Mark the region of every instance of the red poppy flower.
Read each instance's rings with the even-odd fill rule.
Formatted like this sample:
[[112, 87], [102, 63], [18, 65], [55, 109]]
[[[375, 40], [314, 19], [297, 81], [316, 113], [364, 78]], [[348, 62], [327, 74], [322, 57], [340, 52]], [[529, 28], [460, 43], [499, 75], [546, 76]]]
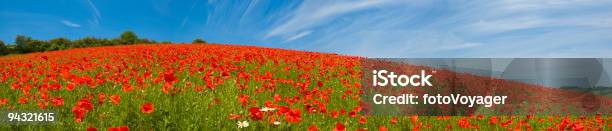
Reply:
[[97, 131], [97, 128], [92, 127], [90, 127], [86, 129], [88, 130], [86, 131]]
[[388, 131], [388, 129], [384, 126], [380, 125], [382, 126], [379, 126], [379, 131]]
[[338, 118], [339, 114], [339, 112], [334, 110], [334, 111], [331, 112], [332, 119], [333, 118]]
[[141, 113], [142, 112], [146, 114], [149, 114], [153, 112], [154, 110], [154, 105], [151, 103], [146, 102], [142, 105], [141, 109]]
[[98, 102], [99, 104], [103, 104], [105, 100], [105, 94], [103, 93], [99, 93], [98, 96]]
[[392, 119], [391, 117], [390, 123], [392, 124], [396, 124], [398, 122], [398, 118], [397, 117], [393, 117]]
[[412, 123], [412, 124], [416, 124], [416, 123], [418, 120], [418, 115], [414, 115], [410, 117], [410, 119]]
[[238, 119], [242, 117], [241, 115], [237, 114], [229, 114], [229, 119], [232, 120]]
[[66, 87], [66, 88], [68, 91], [72, 91], [76, 86], [76, 84], [71, 82], [69, 82]]
[[264, 114], [262, 114], [264, 113], [260, 111], [260, 108], [255, 107], [251, 107], [250, 109], [249, 107], [250, 116], [252, 120], [260, 120], [262, 119]]
[[127, 126], [119, 126], [121, 127], [117, 127], [109, 128], [108, 131], [129, 131], [129, 127]]
[[365, 116], [361, 116], [359, 120], [360, 125], [361, 124], [365, 124], [367, 122], [367, 118], [366, 120]]
[[176, 79], [174, 72], [175, 71], [170, 70], [168, 71], [166, 71], [163, 76], [164, 76], [164, 80], [169, 83], [171, 83], [175, 81]]
[[497, 117], [495, 116], [491, 116], [489, 120], [489, 124], [496, 124], [498, 121]]
[[301, 110], [298, 108], [292, 110], [287, 113], [286, 112], [285, 119], [288, 121], [286, 122], [291, 122], [295, 123], [297, 122], [301, 122]]
[[64, 105], [64, 99], [60, 97], [54, 97], [56, 98], [52, 98], [51, 101], [54, 106], [60, 106]]
[[274, 101], [276, 102], [280, 102], [282, 99], [280, 95], [279, 94], [275, 94], [274, 97]]
[[0, 101], [0, 106], [1, 106], [8, 103], [8, 99], [6, 98], [1, 98]]
[[111, 95], [110, 98], [111, 102], [116, 105], [119, 104], [121, 99], [119, 95], [117, 94], [115, 95]]
[[46, 108], [48, 104], [48, 102], [43, 99], [40, 99], [37, 104], [38, 104], [39, 108], [42, 109], [46, 109]]
[[457, 121], [457, 125], [461, 128], [469, 128], [471, 125], [470, 121], [466, 118], [463, 118]]
[[239, 101], [242, 105], [242, 106], [246, 106], [248, 103], [249, 96], [245, 95], [240, 95], [238, 99]]
[[345, 131], [346, 129], [345, 125], [341, 124], [343, 123], [337, 122], [336, 124], [336, 128], [333, 129], [333, 131]]
[[90, 99], [82, 99], [77, 102], [77, 103], [72, 109], [73, 115], [74, 113], [74, 118], [76, 122], [81, 122], [83, 118], [84, 118], [86, 113], [93, 109], [93, 106], [89, 100]]
[[133, 90], [133, 87], [132, 86], [128, 84], [124, 84], [122, 88], [123, 92], [129, 92]]
[[279, 113], [283, 113], [282, 114], [286, 113], [290, 111], [290, 108], [287, 106], [280, 106], [279, 109]]
[[318, 131], [318, 129], [316, 125], [311, 125], [310, 127], [309, 125], [308, 131]]
[[24, 104], [28, 102], [28, 99], [23, 97], [20, 97], [19, 99], [19, 103], [22, 104]]

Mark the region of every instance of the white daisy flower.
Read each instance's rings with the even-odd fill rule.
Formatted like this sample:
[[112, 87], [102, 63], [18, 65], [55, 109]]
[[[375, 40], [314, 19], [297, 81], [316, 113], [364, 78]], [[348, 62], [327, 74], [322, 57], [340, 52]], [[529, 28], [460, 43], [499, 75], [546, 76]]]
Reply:
[[246, 121], [242, 121], [241, 123], [239, 120], [237, 124], [239, 128], [242, 128], [250, 126], [248, 125], [250, 124]]
[[265, 112], [277, 110], [274, 108], [272, 108], [264, 107], [260, 109], [261, 112]]
[[274, 121], [273, 124], [275, 125], [279, 125], [282, 124], [278, 121]]

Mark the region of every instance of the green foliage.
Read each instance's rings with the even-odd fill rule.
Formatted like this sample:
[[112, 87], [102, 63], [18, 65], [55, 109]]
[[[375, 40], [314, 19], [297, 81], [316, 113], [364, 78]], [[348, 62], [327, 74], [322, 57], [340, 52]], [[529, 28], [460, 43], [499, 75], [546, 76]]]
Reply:
[[0, 41], [0, 55], [5, 55], [9, 53], [8, 47], [5, 45], [3, 41]]
[[97, 39], [93, 37], [87, 37], [77, 40], [73, 43], [72, 48], [79, 48], [88, 47], [99, 46], [101, 44], [100, 40]]
[[122, 33], [120, 37], [120, 44], [125, 44], [129, 45], [130, 44], [134, 44], [139, 41], [138, 37], [134, 32], [130, 31], [126, 31]]
[[71, 46], [72, 42], [68, 39], [64, 38], [57, 38], [49, 40], [49, 44], [52, 44], [45, 50], [47, 51], [60, 50], [67, 49]]
[[31, 48], [28, 47], [29, 40], [30, 42], [32, 39], [33, 38], [21, 35], [17, 35], [15, 41], [16, 47], [16, 51], [20, 53], [27, 53], [31, 52]]
[[49, 45], [48, 42], [39, 40], [31, 40], [27, 42], [26, 46], [29, 50], [31, 52], [40, 52], [45, 51], [46, 48], [50, 46]]
[[153, 44], [158, 43], [154, 40], [150, 40], [145, 38], [145, 39], [138, 40], [140, 41], [137, 43], [148, 44]]
[[204, 44], [208, 43], [204, 40], [199, 38], [195, 39], [191, 42], [194, 44]]
[[[164, 43], [168, 44], [173, 42], [167, 41], [158, 42], [154, 40], [143, 38], [145, 39], [139, 39], [135, 32], [129, 31], [124, 31], [118, 38], [108, 39], [103, 39], [92, 37], [87, 37], [75, 40], [71, 40], [63, 37], [55, 38], [51, 39], [47, 41], [43, 40], [35, 40], [28, 36], [22, 35], [17, 35], [15, 39], [15, 43], [13, 45], [9, 44], [6, 44], [2, 41], [0, 41], [0, 56], [4, 55], [13, 54], [50, 51], [61, 50], [76, 48], [81, 48], [101, 46], [125, 45], [138, 44], [149, 44]], [[206, 41], [199, 39], [195, 39], [193, 43], [206, 43]]]

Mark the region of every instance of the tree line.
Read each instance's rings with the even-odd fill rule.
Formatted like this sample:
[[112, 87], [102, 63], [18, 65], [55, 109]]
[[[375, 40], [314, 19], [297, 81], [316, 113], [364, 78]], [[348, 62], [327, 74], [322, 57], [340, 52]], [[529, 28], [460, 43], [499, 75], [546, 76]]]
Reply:
[[[42, 52], [49, 51], [70, 49], [75, 48], [81, 48], [103, 46], [123, 45], [140, 44], [147, 44], [168, 43], [172, 43], [168, 41], [157, 42], [157, 41], [144, 38], [144, 39], [139, 38], [134, 32], [130, 31], [125, 31], [117, 38], [108, 39], [91, 37], [87, 37], [75, 40], [71, 40], [63, 37], [58, 38], [54, 38], [46, 41], [33, 39], [31, 37], [22, 35], [17, 35], [15, 39], [14, 44], [6, 44], [0, 40], [0, 55], [17, 54], [29, 53], [36, 52]], [[199, 38], [192, 41], [192, 43], [197, 44], [203, 44], [207, 43], [207, 42]]]

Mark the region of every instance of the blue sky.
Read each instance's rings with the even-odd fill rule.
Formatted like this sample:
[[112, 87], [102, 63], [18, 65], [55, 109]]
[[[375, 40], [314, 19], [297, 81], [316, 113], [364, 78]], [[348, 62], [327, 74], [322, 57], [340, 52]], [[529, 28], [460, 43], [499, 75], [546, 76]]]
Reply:
[[210, 42], [253, 45], [271, 47], [374, 57], [559, 57], [612, 57], [612, 1], [586, 0], [456, 0], [450, 1], [428, 0], [408, 0], [396, 1], [382, 0], [360, 1], [346, 1], [314, 0], [310, 1], [284, 0], [255, 0], [251, 1], [241, 0], [115, 0], [20, 0], [16, 1], [2, 0], [0, 6], [0, 39], [11, 44], [17, 34], [29, 35], [37, 39], [47, 39], [57, 37], [64, 37], [75, 39], [90, 36], [105, 38], [112, 38], [127, 30], [135, 31], [140, 37], [150, 38], [161, 41], [189, 42], [195, 38], [202, 38]]

